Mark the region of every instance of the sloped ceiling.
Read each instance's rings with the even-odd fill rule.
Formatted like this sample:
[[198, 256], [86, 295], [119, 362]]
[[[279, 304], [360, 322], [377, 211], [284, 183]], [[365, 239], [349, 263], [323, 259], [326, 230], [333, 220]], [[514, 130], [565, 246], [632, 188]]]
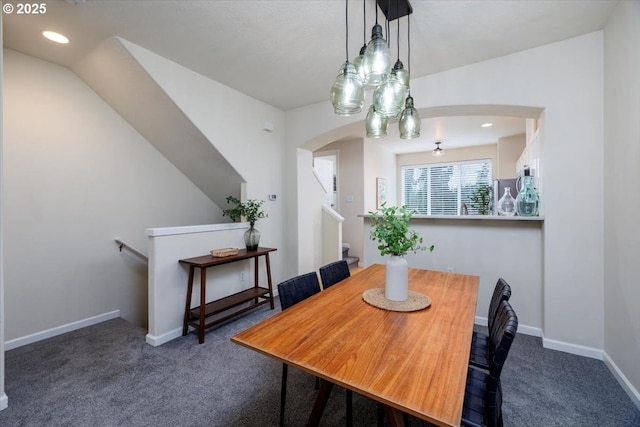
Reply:
[[73, 70], [95, 91], [154, 146], [218, 206], [226, 206], [226, 195], [240, 196], [240, 184], [245, 181], [239, 174], [190, 120], [185, 115], [116, 38], [109, 38], [103, 42], [88, 55], [74, 65]]

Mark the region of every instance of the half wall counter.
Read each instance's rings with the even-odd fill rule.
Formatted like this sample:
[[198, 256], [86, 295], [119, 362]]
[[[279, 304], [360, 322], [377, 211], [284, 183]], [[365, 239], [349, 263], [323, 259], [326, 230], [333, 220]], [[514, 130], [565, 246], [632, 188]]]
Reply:
[[[519, 317], [520, 323], [519, 332], [540, 336], [542, 331], [543, 311], [543, 246], [544, 216], [533, 217], [481, 216], [438, 216], [414, 215], [411, 220], [411, 227], [423, 237], [424, 246], [435, 245], [433, 253], [426, 250], [406, 255], [410, 267], [477, 275], [481, 277], [476, 316], [476, 323], [485, 325], [490, 298], [498, 278], [504, 278], [511, 286], [513, 290], [511, 302]], [[361, 215], [364, 219], [363, 245], [364, 251], [362, 261], [365, 267], [375, 263], [385, 264], [386, 258], [380, 255], [376, 243], [370, 239], [371, 227], [370, 215]]]

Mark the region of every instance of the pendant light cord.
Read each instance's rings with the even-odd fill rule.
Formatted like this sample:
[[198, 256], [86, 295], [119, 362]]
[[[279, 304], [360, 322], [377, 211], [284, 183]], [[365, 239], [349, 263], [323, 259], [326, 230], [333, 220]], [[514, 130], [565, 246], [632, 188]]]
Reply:
[[390, 13], [390, 1], [392, 0], [388, 0], [387, 3], [387, 13], [385, 17], [386, 19], [386, 26], [387, 44], [390, 49], [390, 21], [388, 16]]
[[366, 28], [366, 0], [364, 0], [363, 3], [363, 40], [365, 46], [366, 44], [367, 33]]
[[376, 20], [375, 22], [377, 26], [378, 24], [378, 9], [377, 0], [374, 0], [376, 5], [375, 10], [376, 10], [376, 14], [375, 15]]
[[348, 29], [348, 0], [345, 0], [345, 31], [346, 35], [345, 37], [346, 43], [345, 41], [346, 60], [347, 64], [349, 62], [348, 45], [348, 38], [349, 34]]
[[[407, 15], [408, 41], [408, 68], [407, 68], [409, 75], [409, 81], [410, 83], [411, 73], [411, 56], [410, 35], [410, 14]], [[409, 82], [408, 92], [407, 93], [409, 97], [410, 95], [410, 84]]]
[[399, 1], [397, 1], [396, 4], [397, 25], [397, 49], [398, 61], [400, 61], [400, 25], [399, 6]]

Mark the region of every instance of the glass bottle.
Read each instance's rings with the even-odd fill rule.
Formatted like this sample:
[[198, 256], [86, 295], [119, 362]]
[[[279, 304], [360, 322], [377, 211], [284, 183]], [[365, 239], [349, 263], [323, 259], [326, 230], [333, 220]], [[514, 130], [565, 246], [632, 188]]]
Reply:
[[505, 216], [513, 216], [516, 212], [516, 200], [512, 196], [510, 192], [510, 187], [505, 187], [503, 196], [498, 200], [497, 207], [498, 215]]
[[253, 224], [250, 224], [250, 227], [245, 231], [244, 236], [245, 243], [247, 251], [256, 251], [258, 250], [261, 233], [258, 229], [255, 228]]
[[538, 216], [538, 210], [539, 198], [533, 186], [533, 177], [529, 175], [528, 170], [525, 170], [525, 174], [522, 178], [524, 183], [522, 189], [518, 194], [516, 200], [516, 211], [519, 216]]

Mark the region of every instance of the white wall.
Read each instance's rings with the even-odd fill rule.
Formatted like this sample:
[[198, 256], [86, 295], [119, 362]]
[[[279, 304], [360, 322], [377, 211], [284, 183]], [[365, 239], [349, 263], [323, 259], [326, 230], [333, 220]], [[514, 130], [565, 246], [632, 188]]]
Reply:
[[[5, 340], [13, 340], [118, 309], [122, 317], [143, 326], [147, 318], [147, 265], [126, 252], [119, 252], [113, 238], [119, 237], [144, 252], [147, 240], [145, 228], [212, 223], [221, 220], [221, 211], [69, 69], [6, 49], [4, 53], [4, 139], [3, 154], [4, 216]], [[25, 307], [29, 307], [29, 315], [25, 317]]]
[[[8, 405], [8, 398], [5, 392], [4, 386], [5, 382], [4, 368], [5, 364], [4, 345], [5, 328], [4, 299], [4, 246], [3, 239], [0, 237], [0, 410], [6, 409]], [[4, 206], [4, 179], [3, 175], [4, 167], [2, 167], [3, 161], [3, 136], [4, 132], [3, 119], [4, 115], [3, 110], [3, 103], [0, 103], [0, 236], [4, 236], [4, 222], [3, 218]], [[3, 52], [0, 52], [0, 82], [3, 82]], [[0, 42], [2, 39], [2, 21], [0, 18]], [[3, 97], [3, 85], [0, 83], [0, 97]]]
[[[388, 151], [378, 144], [378, 140], [370, 139], [365, 139], [364, 150], [364, 209], [361, 213], [366, 213], [377, 210], [376, 190], [376, 178], [380, 177], [386, 179], [387, 183], [387, 196], [388, 206], [399, 205], [399, 198], [396, 191], [397, 184], [396, 177], [396, 155]], [[365, 239], [369, 237], [365, 233]]]
[[[246, 180], [246, 197], [266, 201], [263, 207], [269, 217], [258, 221], [256, 226], [261, 232], [261, 245], [279, 249], [273, 256], [272, 263], [274, 281], [288, 278], [283, 261], [288, 259], [284, 236], [288, 228], [284, 207], [286, 200], [284, 176], [284, 113], [279, 110], [205, 77], [139, 46], [125, 40], [120, 41], [148, 73], [239, 173]], [[261, 128], [264, 121], [272, 123], [274, 128], [273, 132], [266, 132]], [[268, 194], [276, 194], [277, 201], [268, 201]]]
[[[516, 165], [526, 145], [526, 135], [524, 134], [506, 137], [499, 139], [497, 145], [497, 164], [493, 174], [494, 179], [510, 179], [516, 177]], [[499, 198], [502, 195], [495, 195]]]
[[640, 229], [638, 225], [638, 213], [640, 209], [640, 194], [632, 189], [640, 179], [640, 91], [640, 52], [637, 47], [640, 36], [640, 1], [622, 1], [616, 8], [604, 32], [605, 76], [604, 84], [605, 102], [605, 149], [604, 153], [605, 183], [604, 205], [605, 209], [605, 277], [606, 291], [604, 296], [605, 308], [605, 349], [611, 364], [628, 378], [629, 383], [628, 391], [635, 387], [635, 403], [640, 407], [640, 328], [640, 310], [637, 305], [640, 300], [637, 265], [640, 258]]
[[[542, 287], [542, 222], [495, 219], [439, 219], [415, 217], [411, 220], [411, 227], [423, 237], [425, 246], [434, 244], [435, 248], [433, 252], [425, 251], [407, 254], [406, 258], [412, 268], [422, 268], [480, 276], [480, 284], [476, 314], [480, 323], [486, 324], [490, 298], [498, 278], [502, 277], [512, 286], [513, 292], [511, 302], [519, 317], [519, 332], [540, 335], [543, 326]], [[374, 241], [365, 241], [365, 266], [375, 263], [385, 264], [386, 258], [381, 256]], [[365, 221], [365, 233], [368, 237], [371, 227], [368, 217]]]
[[364, 169], [364, 144], [362, 138], [337, 141], [324, 147], [316, 155], [326, 152], [338, 152], [338, 182], [340, 199], [338, 212], [344, 217], [342, 232], [343, 242], [350, 245], [350, 255], [362, 257], [362, 218], [357, 216], [363, 213], [364, 205]]
[[[543, 230], [543, 270], [542, 279], [544, 342], [562, 343], [564, 349], [598, 354], [604, 347], [604, 210], [602, 200], [603, 180], [603, 32], [596, 32], [583, 36], [417, 79], [412, 81], [412, 95], [420, 111], [441, 106], [489, 105], [534, 107], [544, 109], [540, 123], [541, 156], [544, 168], [545, 184], [545, 220]], [[361, 128], [365, 113], [348, 118], [335, 116], [328, 101], [287, 112], [287, 150], [297, 146], [310, 147], [354, 133], [354, 128]], [[304, 215], [305, 206], [298, 203], [299, 217]], [[305, 257], [301, 250], [297, 256]]]
[[[189, 267], [179, 264], [178, 260], [195, 257], [208, 254], [211, 249], [231, 247], [241, 248], [244, 244], [243, 235], [249, 223], [229, 223], [198, 226], [147, 229], [149, 261], [149, 327], [146, 339], [149, 344], [157, 346], [182, 335], [183, 320]], [[206, 293], [208, 301], [222, 298], [252, 287], [254, 278], [253, 271], [254, 261], [244, 260], [207, 269], [207, 280]], [[200, 306], [200, 270], [196, 268], [192, 295], [191, 308]], [[259, 259], [259, 285], [267, 288], [266, 257], [262, 255]], [[278, 252], [272, 252], [269, 255], [270, 259]]]

